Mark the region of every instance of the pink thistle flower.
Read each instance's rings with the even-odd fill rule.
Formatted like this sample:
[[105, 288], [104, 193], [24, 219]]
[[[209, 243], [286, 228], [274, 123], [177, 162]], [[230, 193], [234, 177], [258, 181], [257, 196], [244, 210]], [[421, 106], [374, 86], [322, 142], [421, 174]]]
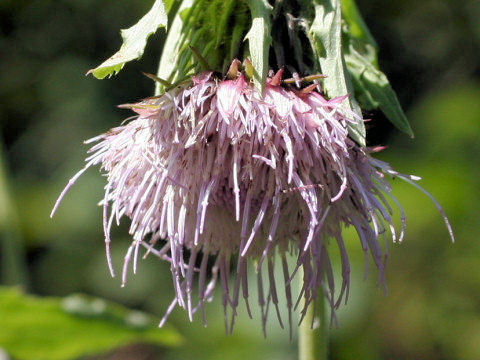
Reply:
[[[205, 324], [204, 303], [210, 300], [219, 276], [222, 288], [226, 331], [232, 331], [240, 296], [244, 299], [250, 317], [247, 266], [254, 261], [258, 277], [258, 301], [262, 310], [262, 321], [265, 329], [269, 302], [275, 306], [279, 322], [283, 326], [278, 307], [278, 291], [273, 269], [276, 253], [282, 262], [283, 284], [291, 327], [292, 312], [299, 302], [292, 298], [291, 282], [299, 269], [303, 268], [303, 281], [298, 300], [305, 298], [302, 316], [317, 296], [325, 296], [332, 310], [332, 316], [344, 298], [348, 299], [350, 266], [341, 227], [353, 226], [358, 234], [365, 257], [366, 273], [370, 253], [379, 272], [379, 284], [385, 284], [384, 274], [387, 257], [387, 243], [381, 248], [379, 241], [388, 227], [393, 241], [397, 240], [388, 198], [400, 209], [402, 224], [397, 241], [404, 239], [405, 216], [399, 203], [393, 196], [385, 175], [399, 178], [411, 183], [430, 197], [442, 215], [453, 240], [452, 230], [443, 211], [433, 197], [414, 182], [420, 178], [397, 173], [387, 163], [371, 158], [369, 149], [360, 147], [348, 137], [348, 124], [364, 120], [342, 107], [343, 97], [327, 100], [311, 86], [300, 91], [281, 85], [282, 70], [267, 80], [263, 96], [240, 74], [235, 80], [219, 80], [209, 72], [193, 77], [191, 83], [175, 87], [160, 96], [129, 105], [138, 115], [135, 119], [86, 142], [98, 142], [91, 149], [84, 168], [71, 179], [54, 206], [52, 216], [66, 192], [82, 173], [91, 166], [99, 164], [108, 177], [103, 205], [103, 223], [109, 269], [114, 276], [109, 250], [111, 225], [123, 216], [131, 218], [130, 233], [133, 239], [125, 257], [122, 275], [123, 285], [131, 262], [135, 274], [140, 246], [171, 264], [175, 297], [160, 324], [161, 326], [176, 305], [185, 308], [191, 321], [194, 313], [200, 310]], [[330, 241], [335, 241], [341, 254], [342, 284], [337, 292], [328, 245]], [[286, 257], [290, 252], [298, 257], [295, 267], [289, 268]], [[228, 280], [232, 265], [237, 271], [232, 288]], [[266, 267], [269, 286], [264, 289], [262, 273]], [[229, 329], [227, 315], [229, 307], [232, 314]], [[198, 292], [194, 292], [194, 277], [198, 280]]]

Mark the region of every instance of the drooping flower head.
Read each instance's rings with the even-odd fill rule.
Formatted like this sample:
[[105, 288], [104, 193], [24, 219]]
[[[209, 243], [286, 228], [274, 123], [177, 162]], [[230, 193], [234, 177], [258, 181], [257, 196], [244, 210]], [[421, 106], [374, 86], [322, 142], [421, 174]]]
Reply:
[[[129, 105], [138, 115], [132, 121], [88, 141], [97, 143], [91, 149], [85, 167], [70, 181], [57, 202], [52, 214], [71, 185], [90, 166], [100, 164], [108, 179], [102, 204], [108, 263], [113, 274], [109, 251], [111, 225], [125, 215], [131, 220], [130, 233], [133, 239], [125, 258], [122, 279], [124, 284], [130, 262], [135, 272], [140, 246], [171, 264], [175, 297], [161, 324], [176, 305], [186, 309], [190, 320], [199, 309], [205, 322], [204, 303], [210, 299], [218, 277], [222, 286], [226, 330], [231, 331], [241, 296], [250, 315], [247, 269], [252, 266], [258, 273], [258, 301], [262, 310], [262, 321], [265, 326], [269, 302], [274, 304], [281, 325], [278, 296], [286, 296], [290, 327], [292, 312], [298, 301], [292, 297], [291, 280], [303, 275], [299, 299], [304, 298], [302, 314], [318, 296], [325, 296], [333, 312], [348, 295], [350, 266], [341, 228], [353, 227], [357, 232], [367, 265], [370, 253], [378, 270], [380, 284], [384, 284], [384, 273], [387, 256], [387, 244], [381, 246], [379, 242], [389, 232], [393, 241], [401, 241], [404, 235], [405, 217], [401, 206], [393, 196], [385, 175], [400, 178], [417, 186], [431, 198], [441, 213], [453, 238], [449, 223], [437, 202], [414, 182], [418, 178], [397, 173], [386, 163], [371, 157], [371, 149], [361, 147], [348, 137], [348, 125], [363, 120], [341, 105], [346, 96], [327, 100], [319, 93], [315, 84], [299, 89], [283, 84], [281, 70], [268, 78], [264, 93], [260, 94], [240, 71], [230, 79], [220, 79], [211, 72], [200, 73], [189, 82], [172, 88], [160, 96]], [[329, 243], [336, 243], [341, 255], [342, 286], [336, 291]], [[402, 226], [398, 233], [393, 225], [391, 202], [400, 209]], [[283, 279], [274, 278], [274, 261], [282, 261]], [[289, 267], [287, 260], [289, 254], [296, 256], [296, 265]], [[235, 269], [235, 280], [229, 283], [231, 269]]]

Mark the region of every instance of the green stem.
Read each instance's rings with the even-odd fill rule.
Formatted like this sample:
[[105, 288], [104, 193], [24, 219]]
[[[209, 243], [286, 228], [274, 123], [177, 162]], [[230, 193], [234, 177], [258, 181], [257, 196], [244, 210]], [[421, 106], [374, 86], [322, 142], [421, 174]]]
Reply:
[[28, 274], [24, 256], [24, 244], [20, 232], [17, 215], [13, 200], [10, 195], [8, 183], [7, 170], [3, 153], [3, 145], [0, 133], [0, 283], [7, 285], [19, 285], [26, 289], [28, 284], [27, 274]]
[[324, 360], [328, 359], [328, 328], [325, 316], [325, 306], [323, 293], [320, 293], [317, 298], [315, 306], [316, 307], [315, 318], [314, 317], [314, 307], [312, 302], [308, 308], [307, 312], [299, 328], [299, 341], [298, 345], [299, 351], [299, 360]]

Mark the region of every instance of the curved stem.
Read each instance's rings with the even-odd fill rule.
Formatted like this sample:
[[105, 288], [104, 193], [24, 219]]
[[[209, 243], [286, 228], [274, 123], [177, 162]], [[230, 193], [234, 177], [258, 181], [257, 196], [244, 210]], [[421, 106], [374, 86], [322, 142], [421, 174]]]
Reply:
[[311, 303], [303, 320], [299, 328], [299, 339], [298, 343], [299, 355], [299, 360], [324, 360], [328, 359], [328, 328], [325, 316], [324, 295], [320, 293], [316, 301], [315, 307], [316, 311], [314, 317], [314, 304]]

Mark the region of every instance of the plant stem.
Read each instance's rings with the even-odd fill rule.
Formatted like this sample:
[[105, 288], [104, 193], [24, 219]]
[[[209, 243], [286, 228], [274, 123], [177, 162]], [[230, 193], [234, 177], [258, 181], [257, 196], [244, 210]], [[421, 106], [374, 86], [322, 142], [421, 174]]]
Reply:
[[328, 359], [328, 328], [325, 317], [324, 295], [320, 293], [316, 300], [314, 317], [314, 305], [312, 302], [307, 310], [307, 312], [299, 328], [299, 340], [298, 344], [299, 352], [299, 360], [324, 360]]
[[0, 135], [0, 282], [5, 285], [19, 285], [26, 289], [28, 285], [28, 273], [25, 261], [24, 246], [23, 240], [20, 233], [17, 215], [13, 200], [9, 191], [7, 170], [3, 153], [3, 144], [1, 134]]

